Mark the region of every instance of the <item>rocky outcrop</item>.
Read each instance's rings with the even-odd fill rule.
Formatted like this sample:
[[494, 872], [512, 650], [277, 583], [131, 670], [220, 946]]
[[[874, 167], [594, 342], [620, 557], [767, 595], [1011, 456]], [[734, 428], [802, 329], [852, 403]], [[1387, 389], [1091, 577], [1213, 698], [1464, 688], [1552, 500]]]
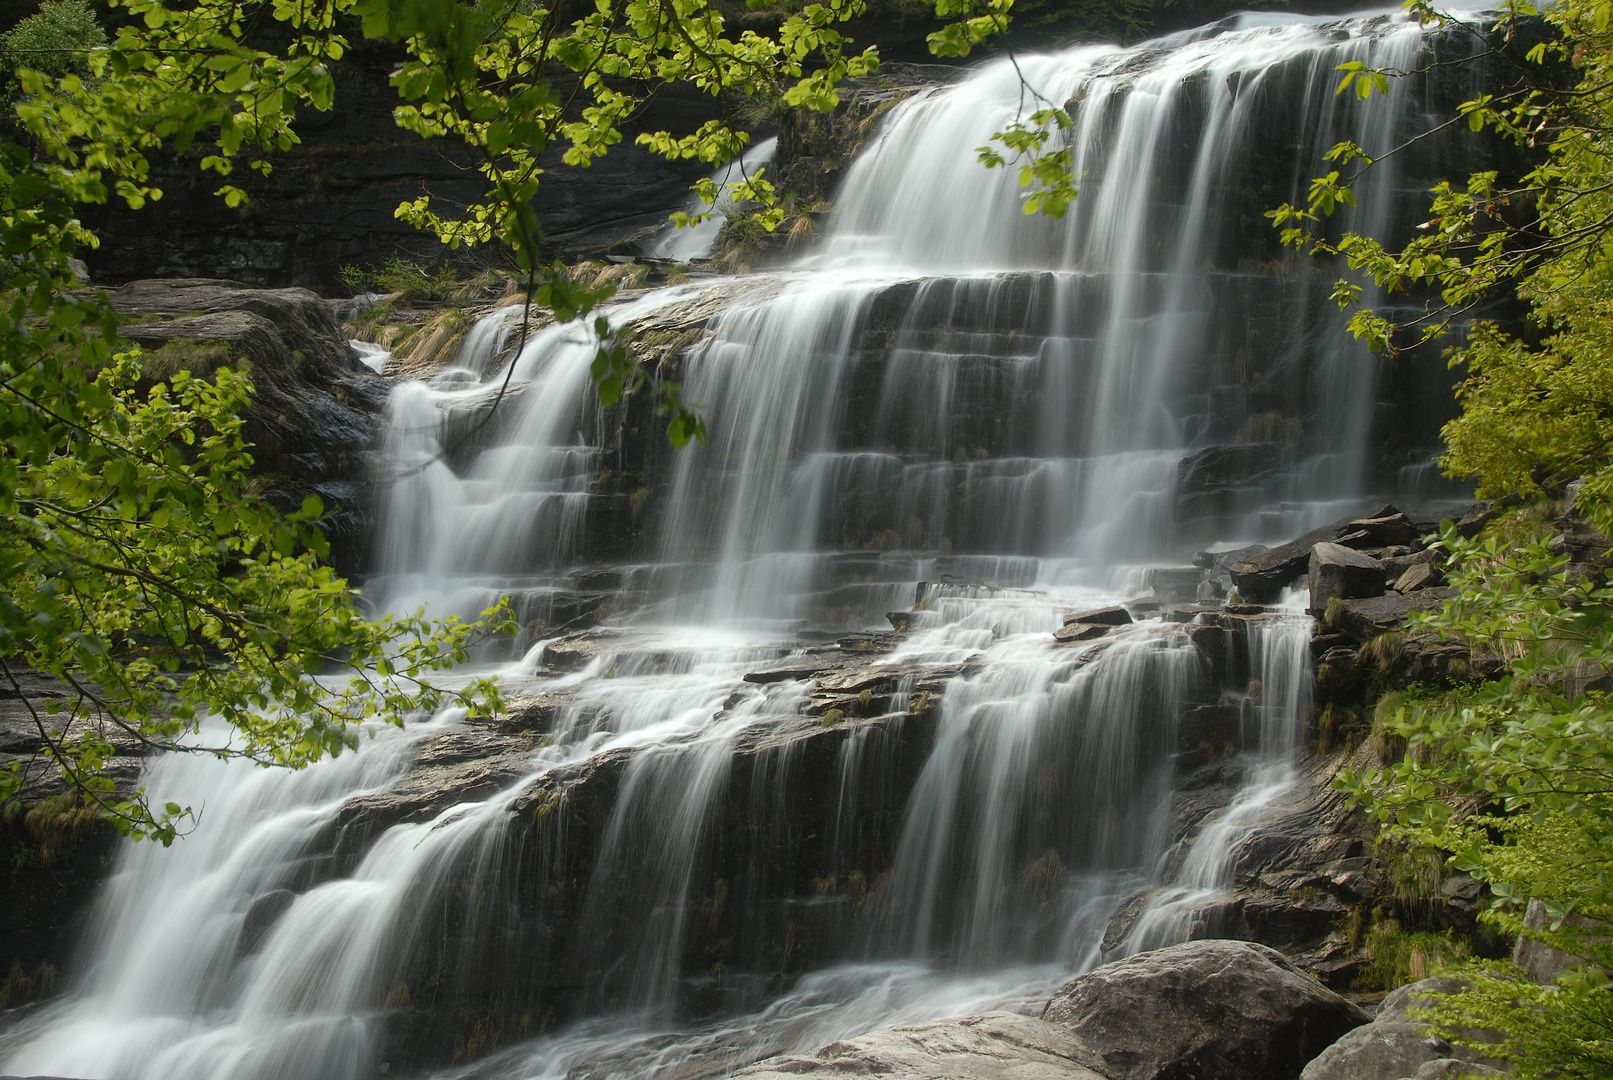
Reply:
[[1274, 597], [1280, 590], [1298, 580], [1309, 571], [1313, 550], [1319, 543], [1337, 543], [1353, 547], [1367, 547], [1368, 534], [1359, 526], [1365, 521], [1384, 517], [1397, 513], [1392, 506], [1382, 506], [1373, 511], [1341, 520], [1237, 563], [1231, 567], [1230, 576], [1233, 584], [1244, 598], [1257, 601]]
[[898, 1027], [830, 1044], [811, 1053], [770, 1058], [734, 1074], [735, 1080], [777, 1080], [798, 1076], [843, 1077], [849, 1075], [876, 1075], [894, 1080], [1112, 1080], [1104, 1059], [1065, 1026], [1011, 1013], [996, 1012], [918, 1025]]
[[252, 443], [255, 470], [271, 480], [269, 498], [287, 510], [301, 505], [304, 494], [317, 494], [327, 507], [322, 525], [332, 541], [333, 561], [346, 573], [362, 568], [368, 523], [373, 425], [390, 392], [386, 381], [359, 362], [327, 303], [304, 289], [253, 289], [232, 281], [209, 279], [137, 280], [106, 294], [124, 320], [119, 334], [145, 348], [144, 370], [148, 378], [161, 378], [182, 367], [204, 377], [219, 366], [235, 366], [251, 375], [254, 397], [244, 414], [246, 438]]
[[1229, 940], [1187, 943], [1141, 954], [1092, 970], [1059, 990], [1044, 1009], [1041, 1019], [1066, 1026], [1102, 1056], [1116, 1080], [1287, 1080], [1298, 1076], [1309, 1060], [1348, 1031], [1371, 1020], [1361, 1009], [1326, 989], [1271, 948]]
[[[153, 177], [164, 198], [133, 212], [116, 200], [86, 218], [103, 242], [87, 254], [94, 280], [118, 283], [143, 277], [227, 277], [259, 286], [302, 286], [336, 293], [344, 288], [338, 272], [346, 265], [367, 267], [398, 257], [431, 267], [449, 255], [436, 237], [394, 217], [397, 205], [430, 194], [433, 207], [451, 215], [482, 191], [473, 156], [456, 138], [424, 140], [397, 127], [392, 115], [400, 100], [387, 80], [403, 56], [402, 46], [365, 39], [355, 26], [345, 32], [351, 47], [333, 69], [335, 100], [332, 110], [298, 116], [299, 145], [271, 156], [273, 168], [267, 177], [241, 168], [231, 179], [250, 195], [243, 207], [231, 208], [213, 194], [218, 178], [199, 169], [200, 146], [177, 158], [154, 154]], [[711, 170], [699, 161], [668, 161], [633, 143], [636, 133], [664, 128], [683, 135], [720, 114], [723, 103], [689, 86], [659, 87], [607, 155], [587, 168], [563, 164], [564, 142], [553, 142], [543, 156], [543, 177], [534, 205], [551, 248], [564, 256], [600, 255], [641, 233], [657, 230], [689, 197], [690, 184]], [[497, 247], [451, 253], [468, 270], [502, 258]], [[556, 78], [556, 89], [569, 91], [563, 78]]]

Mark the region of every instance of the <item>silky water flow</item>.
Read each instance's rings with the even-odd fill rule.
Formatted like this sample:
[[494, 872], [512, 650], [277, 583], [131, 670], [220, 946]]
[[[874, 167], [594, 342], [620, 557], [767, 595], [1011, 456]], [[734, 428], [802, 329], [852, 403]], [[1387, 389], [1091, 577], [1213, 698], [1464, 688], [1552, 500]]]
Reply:
[[[0, 1038], [0, 1070], [10, 1074], [177, 1080], [359, 1080], [405, 1072], [494, 1078], [718, 1075], [770, 1053], [805, 1049], [892, 1024], [1035, 1002], [1076, 971], [1203, 931], [1201, 913], [1233, 883], [1240, 844], [1278, 809], [1297, 776], [1309, 703], [1309, 618], [1293, 595], [1247, 629], [1248, 684], [1225, 691], [1243, 716], [1242, 788], [1186, 836], [1174, 835], [1171, 807], [1177, 720], [1211, 689], [1187, 626], [1147, 616], [1096, 643], [1054, 644], [1064, 614], [1146, 593], [1147, 567], [1177, 562], [1197, 543], [1281, 539], [1362, 506], [1383, 475], [1371, 442], [1387, 406], [1376, 361], [1342, 334], [1322, 283], [1243, 217], [1302, 195], [1326, 148], [1347, 137], [1375, 154], [1443, 118], [1421, 83], [1364, 102], [1334, 93], [1339, 63], [1412, 69], [1435, 36], [1389, 12], [1342, 18], [1246, 16], [1132, 48], [1085, 46], [1017, 61], [1025, 81], [1047, 100], [1072, 103], [1070, 146], [1082, 194], [1061, 222], [1023, 214], [1013, 172], [982, 168], [974, 151], [1021, 111], [1021, 74], [1003, 61], [899, 103], [846, 174], [826, 235], [791, 268], [628, 295], [605, 313], [618, 329], [704, 303], [715, 312], [681, 362], [686, 396], [706, 408], [711, 441], [670, 456], [655, 493], [646, 557], [611, 570], [622, 591], [595, 656], [566, 673], [545, 660], [554, 634], [525, 633], [514, 655], [482, 655], [516, 699], [552, 702], [543, 733], [462, 795], [410, 777], [423, 753], [473, 761], [481, 731], [453, 712], [375, 733], [358, 751], [293, 774], [170, 755], [147, 766], [151, 797], [201, 808], [199, 826], [171, 848], [126, 844], [102, 893], [68, 994], [17, 1019]], [[547, 326], [513, 356], [515, 311], [501, 308], [477, 324], [452, 368], [394, 388], [384, 449], [389, 471], [369, 600], [386, 610], [468, 615], [509, 594], [523, 625], [554, 626], [588, 550], [608, 432], [588, 377], [596, 346], [583, 326]], [[886, 611], [906, 611], [907, 633], [871, 666], [892, 671], [885, 713], [842, 724], [803, 714], [812, 681], [745, 681], [750, 672], [811, 662], [811, 644], [883, 625]], [[1186, 486], [1198, 451], [1251, 446], [1261, 466], [1206, 509]], [[1387, 235], [1405, 184], [1392, 158], [1362, 189], [1350, 227]], [[812, 840], [819, 896], [780, 905], [777, 851], [803, 853]], [[721, 925], [734, 960], [697, 969], [692, 951]], [[825, 836], [807, 839], [790, 821], [803, 800], [823, 808]], [[436, 1003], [457, 994], [477, 1003], [445, 1034]], [[418, 808], [399, 823], [373, 815], [401, 792]], [[813, 965], [790, 968], [797, 932], [812, 935]], [[748, 867], [713, 882], [718, 850]], [[499, 422], [475, 430], [501, 394]]]

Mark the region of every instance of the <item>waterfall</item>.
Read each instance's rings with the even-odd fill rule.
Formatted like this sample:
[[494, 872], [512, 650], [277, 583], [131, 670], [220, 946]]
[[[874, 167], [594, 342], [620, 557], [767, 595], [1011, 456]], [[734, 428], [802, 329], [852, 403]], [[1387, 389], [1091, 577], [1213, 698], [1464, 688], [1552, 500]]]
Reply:
[[[1440, 417], [1343, 333], [1325, 275], [1279, 247], [1262, 211], [1301, 198], [1329, 146], [1348, 137], [1375, 153], [1448, 117], [1452, 103], [1422, 82], [1364, 101], [1334, 93], [1339, 63], [1406, 68], [1451, 42], [1391, 11], [1342, 18], [1248, 15], [1129, 48], [1096, 44], [981, 64], [964, 79], [902, 100], [848, 170], [822, 241], [791, 267], [625, 295], [604, 311], [616, 331], [678, 336], [677, 378], [708, 419], [710, 443], [670, 454], [648, 407], [600, 408], [588, 377], [596, 346], [586, 326], [544, 325], [513, 351], [509, 308], [484, 316], [449, 369], [395, 387], [385, 428], [376, 574], [364, 591], [381, 610], [469, 614], [509, 594], [523, 629], [511, 651], [480, 654], [472, 671], [501, 674], [513, 714], [477, 723], [451, 712], [374, 732], [358, 752], [292, 774], [169, 756], [147, 767], [150, 797], [204, 808], [197, 829], [172, 847], [123, 846], [69, 992], [0, 1033], [0, 1071], [18, 1075], [215, 1080], [716, 1076], [762, 1056], [973, 1009], [1025, 1006], [1094, 962], [1203, 931], [1201, 911], [1237, 884], [1239, 848], [1293, 790], [1309, 708], [1311, 623], [1296, 601], [1238, 619], [1248, 678], [1212, 686], [1192, 633], [1147, 586], [1206, 543], [1285, 539], [1423, 476]], [[1013, 173], [980, 167], [975, 150], [1021, 114], [1025, 88], [1070, 108], [1079, 197], [1061, 222], [1026, 215]], [[1179, 837], [1171, 813], [1181, 718], [1192, 708], [1240, 709], [1239, 790]], [[1388, 160], [1341, 224], [1386, 237], [1403, 232], [1424, 177]], [[1135, 620], [1095, 641], [1055, 642], [1065, 614], [1125, 601]]]

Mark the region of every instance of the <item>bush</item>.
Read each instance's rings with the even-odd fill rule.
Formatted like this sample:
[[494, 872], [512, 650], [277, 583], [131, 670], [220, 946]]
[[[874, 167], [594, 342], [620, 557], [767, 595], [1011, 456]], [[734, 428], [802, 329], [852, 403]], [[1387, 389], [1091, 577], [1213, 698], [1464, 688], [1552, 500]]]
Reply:
[[20, 65], [57, 78], [71, 72], [83, 73], [88, 70], [85, 53], [94, 48], [107, 45], [108, 39], [86, 0], [44, 0], [37, 13], [23, 20], [8, 32], [0, 36], [0, 55], [11, 73]]
[[447, 300], [461, 284], [459, 277], [451, 267], [443, 265], [433, 271], [395, 255], [377, 266], [363, 267], [348, 265], [341, 268], [338, 275], [344, 283], [355, 291], [374, 291], [389, 294], [398, 294], [401, 302], [438, 301]]

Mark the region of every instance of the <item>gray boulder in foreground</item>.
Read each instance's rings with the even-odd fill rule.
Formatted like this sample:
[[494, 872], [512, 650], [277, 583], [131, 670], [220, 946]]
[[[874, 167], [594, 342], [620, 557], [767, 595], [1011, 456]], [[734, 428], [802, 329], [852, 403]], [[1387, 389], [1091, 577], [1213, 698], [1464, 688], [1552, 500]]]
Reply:
[[775, 1080], [803, 1076], [877, 1076], [885, 1080], [1109, 1080], [1102, 1059], [1066, 1027], [1014, 1013], [994, 1012], [923, 1024], [898, 1027], [831, 1044], [810, 1053], [772, 1057], [735, 1073], [734, 1080]]
[[1097, 968], [1059, 989], [1043, 1012], [1043, 1019], [1066, 1026], [1101, 1055], [1116, 1080], [1294, 1080], [1311, 1060], [1347, 1032], [1370, 1022], [1367, 1013], [1326, 988], [1270, 947], [1247, 942], [1205, 939], [1147, 952]]
[[1496, 1068], [1455, 1058], [1445, 1058], [1427, 1062], [1420, 1066], [1413, 1080], [1460, 1080], [1467, 1077], [1504, 1077], [1508, 1074]]
[[[1314, 1059], [1304, 1070], [1300, 1080], [1402, 1080], [1427, 1075], [1423, 1080], [1439, 1080], [1461, 1074], [1457, 1066], [1474, 1075], [1488, 1075], [1497, 1063], [1466, 1047], [1455, 1045], [1433, 1033], [1413, 1013], [1431, 1003], [1432, 996], [1456, 993], [1465, 985], [1457, 979], [1435, 977], [1402, 987], [1388, 995], [1380, 1004], [1377, 1017], [1371, 1024], [1351, 1030]], [[1482, 1040], [1484, 1032], [1466, 1032]]]
[[1306, 1066], [1301, 1076], [1302, 1080], [1398, 1080], [1416, 1076], [1425, 1063], [1455, 1057], [1455, 1051], [1449, 1042], [1425, 1032], [1421, 1025], [1401, 1020], [1383, 1020], [1351, 1030]]

